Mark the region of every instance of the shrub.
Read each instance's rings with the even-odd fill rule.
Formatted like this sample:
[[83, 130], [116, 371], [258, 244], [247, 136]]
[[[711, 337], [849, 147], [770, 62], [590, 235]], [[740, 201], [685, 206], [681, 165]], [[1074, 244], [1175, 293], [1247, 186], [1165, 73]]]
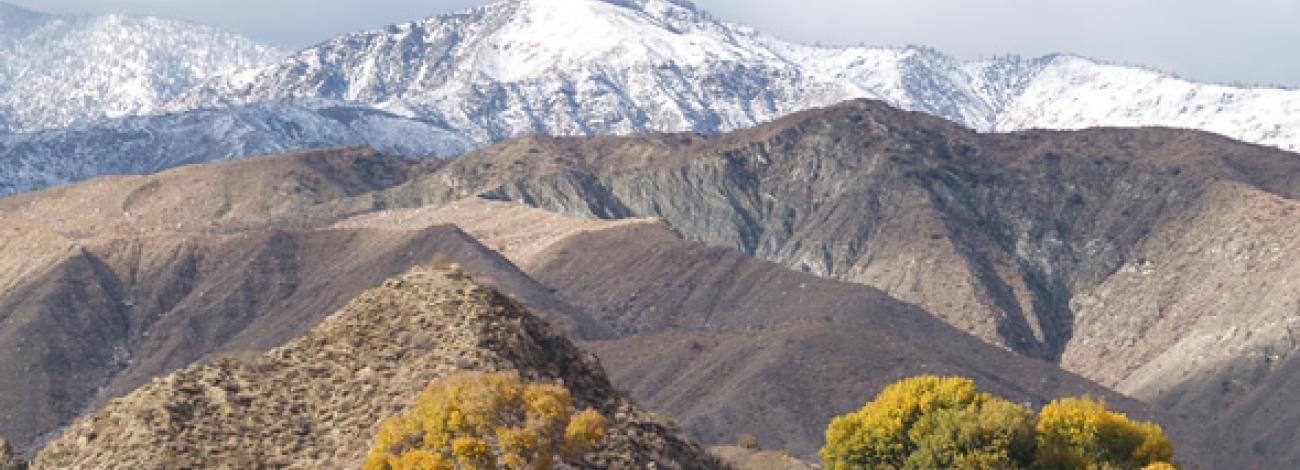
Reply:
[[821, 452], [827, 469], [834, 470], [873, 468], [929, 468], [964, 467], [973, 462], [987, 462], [996, 467], [1015, 468], [1027, 463], [1032, 453], [1032, 420], [1028, 412], [1017, 406], [977, 391], [972, 381], [958, 377], [923, 376], [901, 381], [886, 388], [872, 401], [857, 412], [835, 418], [827, 429], [826, 443]]
[[1039, 468], [1047, 469], [1114, 468], [1135, 469], [1171, 460], [1173, 447], [1159, 426], [1148, 422], [1133, 422], [1122, 414], [1108, 411], [1102, 402], [1083, 397], [1057, 400], [1043, 408], [1037, 425], [1038, 455], [1036, 461]]
[[737, 441], [737, 446], [744, 449], [755, 450], [760, 449], [759, 441], [754, 435], [744, 434], [739, 437]]
[[545, 470], [552, 467], [557, 456], [575, 456], [595, 446], [606, 436], [607, 420], [596, 411], [589, 409], [575, 415], [569, 391], [561, 386], [550, 384], [526, 383], [515, 373], [488, 373], [466, 372], [433, 383], [422, 393], [409, 413], [390, 418], [381, 425], [365, 466], [366, 470], [528, 468]]
[[1123, 415], [1105, 410], [1104, 403], [1085, 398], [1066, 398], [1047, 405], [1037, 419], [1029, 409], [978, 391], [973, 382], [965, 378], [920, 376], [892, 384], [859, 411], [835, 418], [827, 428], [826, 443], [821, 452], [827, 470], [874, 469], [1116, 469], [1169, 470], [1177, 468], [1169, 463], [1174, 449], [1157, 424], [1131, 421]]

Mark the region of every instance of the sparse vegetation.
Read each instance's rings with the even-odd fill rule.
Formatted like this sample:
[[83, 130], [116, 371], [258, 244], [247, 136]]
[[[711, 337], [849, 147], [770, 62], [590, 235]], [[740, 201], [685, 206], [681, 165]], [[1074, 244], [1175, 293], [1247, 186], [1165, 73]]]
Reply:
[[759, 450], [760, 448], [759, 441], [754, 435], [744, 434], [739, 437], [737, 441], [737, 446], [741, 448], [753, 450]]
[[605, 436], [608, 421], [592, 408], [575, 413], [569, 391], [561, 386], [552, 384], [526, 383], [515, 373], [489, 373], [465, 372], [433, 383], [422, 393], [410, 413], [391, 418], [380, 427], [374, 446], [365, 464], [366, 470], [445, 469], [551, 469], [557, 456], [575, 456], [598, 445]]
[[835, 418], [828, 427], [825, 446], [821, 452], [827, 470], [956, 468], [963, 469], [1144, 469], [1171, 469], [1172, 446], [1157, 424], [1132, 421], [1121, 414], [1106, 410], [1104, 403], [1085, 398], [1068, 398], [1048, 404], [1037, 417], [1027, 408], [978, 391], [971, 380], [959, 377], [920, 376], [892, 384], [859, 411]]

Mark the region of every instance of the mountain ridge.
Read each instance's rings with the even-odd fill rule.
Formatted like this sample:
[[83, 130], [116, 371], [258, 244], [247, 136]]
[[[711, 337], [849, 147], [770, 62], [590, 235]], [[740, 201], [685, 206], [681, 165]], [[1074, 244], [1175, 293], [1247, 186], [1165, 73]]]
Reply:
[[[182, 110], [228, 102], [240, 103], [314, 96], [367, 102], [399, 114], [440, 119], [482, 143], [539, 131], [555, 134], [627, 133], [641, 131], [691, 131], [711, 133], [745, 127], [796, 111], [860, 97], [881, 99], [901, 108], [930, 112], [983, 132], [1037, 128], [1070, 129], [1099, 126], [1162, 125], [1210, 130], [1232, 137], [1295, 150], [1300, 143], [1300, 122], [1287, 117], [1300, 107], [1300, 91], [1257, 88], [1241, 89], [1183, 80], [1147, 69], [1099, 63], [1076, 55], [1054, 54], [1036, 58], [1009, 56], [962, 62], [928, 48], [816, 47], [787, 42], [746, 27], [718, 20], [691, 5], [665, 1], [609, 2], [598, 0], [506, 0], [460, 12], [348, 35], [288, 57], [284, 62], [233, 82], [218, 77], [178, 98], [167, 109]], [[403, 50], [410, 69], [388, 68], [379, 74], [372, 61], [406, 41], [418, 38], [424, 46]], [[569, 94], [571, 103], [553, 103], [529, 93], [538, 88]], [[529, 117], [529, 111], [547, 110], [548, 120]], [[369, 49], [349, 51], [344, 45], [360, 41]], [[558, 17], [583, 19], [572, 23], [559, 22]], [[622, 52], [618, 57], [604, 55], [613, 49]], [[508, 72], [494, 64], [509, 63]], [[1048, 103], [1063, 109], [1046, 111]]]
[[[719, 20], [690, 3], [661, 0], [506, 0], [456, 12], [339, 36], [261, 66], [248, 66], [196, 82], [152, 108], [130, 108], [145, 115], [85, 122], [78, 127], [7, 135], [0, 142], [0, 196], [104, 175], [155, 171], [171, 165], [321, 147], [366, 145], [412, 157], [452, 157], [471, 149], [527, 134], [588, 135], [676, 132], [714, 134], [775, 120], [792, 113], [858, 98], [879, 99], [899, 108], [931, 113], [983, 133], [1036, 129], [1151, 126], [1208, 130], [1236, 139], [1292, 150], [1300, 148], [1300, 90], [1241, 88], [1188, 81], [1142, 67], [1107, 64], [1075, 55], [1054, 54], [1036, 58], [1005, 56], [973, 61], [958, 60], [926, 47], [816, 47], [784, 41], [748, 27]], [[224, 124], [195, 132], [193, 123], [206, 120]], [[332, 110], [342, 110], [365, 119], [340, 119]], [[154, 140], [140, 147], [141, 135]]]

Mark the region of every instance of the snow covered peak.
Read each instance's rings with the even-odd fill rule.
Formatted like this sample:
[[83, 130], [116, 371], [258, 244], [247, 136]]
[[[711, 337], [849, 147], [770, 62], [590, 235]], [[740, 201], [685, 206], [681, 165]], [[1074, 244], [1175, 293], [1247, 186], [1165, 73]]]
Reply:
[[526, 0], [520, 2], [513, 18], [488, 39], [483, 46], [488, 53], [477, 56], [478, 71], [495, 80], [514, 81], [540, 76], [549, 71], [593, 64], [617, 67], [639, 64], [677, 63], [694, 65], [718, 61], [770, 61], [776, 58], [769, 55], [756, 57], [742, 46], [733, 43], [716, 28], [692, 27], [699, 19], [684, 13], [695, 13], [676, 4], [658, 0], [643, 0], [636, 3], [595, 0]]
[[165, 109], [174, 111], [270, 101], [323, 98], [366, 103], [403, 116], [435, 121], [485, 144], [525, 133], [584, 134], [671, 131], [720, 132], [769, 120], [791, 112], [860, 97], [881, 99], [901, 108], [935, 114], [980, 131], [1150, 125], [1200, 129], [1292, 150], [1300, 149], [1300, 91], [1232, 88], [1186, 81], [1145, 69], [1111, 65], [1067, 55], [1026, 58], [1011, 56], [967, 63], [928, 48], [815, 47], [783, 41], [741, 26], [718, 21], [689, 3], [671, 0], [506, 0], [458, 13], [336, 38], [258, 71], [216, 78], [174, 100]]
[[150, 111], [206, 78], [269, 64], [283, 56], [280, 51], [240, 36], [223, 32], [210, 27], [159, 18], [118, 15], [52, 15], [33, 12], [3, 3], [0, 11], [0, 130], [23, 131], [60, 127], [105, 117], [128, 116]]

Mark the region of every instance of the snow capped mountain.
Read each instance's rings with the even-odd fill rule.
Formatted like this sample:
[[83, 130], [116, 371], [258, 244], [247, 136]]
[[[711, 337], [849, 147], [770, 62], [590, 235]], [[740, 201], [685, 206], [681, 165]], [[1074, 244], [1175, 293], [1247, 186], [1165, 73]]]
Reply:
[[159, 116], [122, 118], [62, 129], [0, 136], [0, 196], [19, 193], [83, 180], [103, 175], [151, 173], [182, 165], [227, 160], [251, 155], [280, 153], [301, 149], [347, 146], [366, 146], [390, 153], [415, 157], [448, 157], [458, 155], [472, 148], [473, 143], [434, 124], [395, 116], [369, 107], [323, 101], [291, 103], [266, 103]]
[[1066, 129], [1106, 126], [1132, 127], [1143, 126], [1162, 126], [1205, 130], [1241, 140], [1273, 146], [1292, 151], [1300, 151], [1300, 90], [1245, 88], [1191, 82], [1146, 69], [1108, 65], [1072, 56], [1054, 56], [1043, 60], [1022, 79], [1014, 94], [1002, 102], [992, 130], [1015, 130], [1031, 128]]
[[1186, 81], [1144, 69], [1105, 64], [1063, 54], [1030, 60], [1012, 56], [966, 63], [925, 48], [820, 48], [784, 42], [741, 26], [718, 21], [683, 0], [507, 0], [459, 13], [343, 36], [290, 56], [269, 68], [210, 80], [172, 101], [165, 109], [176, 111], [224, 105], [316, 97], [367, 103], [398, 114], [434, 120], [484, 143], [532, 132], [560, 134], [628, 133], [647, 130], [716, 132], [747, 126], [799, 110], [862, 97], [884, 100], [902, 108], [939, 115], [980, 131], [1154, 125], [1200, 129], [1254, 142], [1300, 151], [1300, 90], [1244, 89]]
[[208, 82], [174, 101], [171, 110], [310, 97], [366, 102], [397, 113], [441, 121], [483, 143], [531, 132], [562, 134], [626, 133], [644, 130], [719, 131], [771, 119], [798, 109], [798, 102], [835, 102], [837, 97], [806, 97], [797, 83], [798, 68], [768, 51], [756, 49], [732, 29], [708, 19], [688, 5], [657, 0], [617, 3], [581, 0], [533, 0], [502, 2], [451, 15], [341, 37], [293, 55], [277, 65], [253, 73]]
[[52, 15], [34, 12], [0, 2], [0, 131], [27, 131], [60, 127], [104, 117], [123, 117], [151, 111], [204, 79], [270, 64], [284, 56], [282, 52], [240, 36], [222, 32], [210, 27], [159, 18], [116, 15]]
[[[1037, 128], [1070, 129], [1098, 126], [1162, 126], [1198, 129], [1294, 151], [1300, 150], [1300, 90], [1241, 88], [1191, 82], [1146, 69], [1106, 64], [1067, 55], [962, 62], [927, 48], [812, 47], [779, 40], [746, 27], [719, 21], [684, 0], [505, 0], [461, 12], [342, 36], [290, 55], [214, 29], [159, 19], [116, 16], [51, 16], [0, 4], [0, 128], [26, 131], [79, 123], [68, 129], [0, 136], [0, 196], [107, 174], [151, 172], [177, 165], [315, 147], [364, 144], [403, 155], [449, 157], [473, 147], [529, 133], [579, 135], [666, 131], [720, 132], [749, 126], [801, 110], [856, 98], [877, 98], [904, 109], [931, 113], [984, 132]], [[93, 118], [169, 113], [89, 122]]]

